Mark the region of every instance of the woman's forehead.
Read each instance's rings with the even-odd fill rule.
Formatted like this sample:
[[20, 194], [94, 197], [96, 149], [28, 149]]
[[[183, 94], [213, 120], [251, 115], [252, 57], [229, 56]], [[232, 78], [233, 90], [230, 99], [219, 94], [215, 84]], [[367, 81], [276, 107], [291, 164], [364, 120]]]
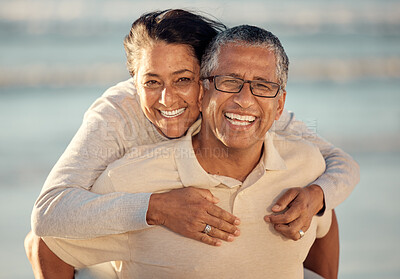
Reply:
[[155, 74], [158, 72], [168, 73], [172, 74], [187, 71], [197, 74], [199, 71], [200, 66], [197, 58], [193, 55], [193, 51], [190, 46], [182, 44], [170, 44], [163, 42], [158, 42], [143, 49], [141, 55], [140, 59], [137, 63], [137, 73], [146, 74], [151, 73]]

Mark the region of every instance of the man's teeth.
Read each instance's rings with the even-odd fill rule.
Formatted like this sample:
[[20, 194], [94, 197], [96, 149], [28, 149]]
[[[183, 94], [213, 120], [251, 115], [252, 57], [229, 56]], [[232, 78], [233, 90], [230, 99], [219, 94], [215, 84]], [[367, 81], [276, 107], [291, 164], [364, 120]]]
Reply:
[[255, 119], [255, 117], [254, 116], [246, 115], [242, 115], [231, 113], [225, 113], [226, 118], [227, 116], [228, 121], [235, 125], [243, 125], [241, 126], [250, 125]]
[[176, 117], [180, 115], [184, 112], [186, 108], [179, 108], [181, 109], [174, 110], [164, 111], [160, 111], [161, 115], [167, 118], [169, 118]]

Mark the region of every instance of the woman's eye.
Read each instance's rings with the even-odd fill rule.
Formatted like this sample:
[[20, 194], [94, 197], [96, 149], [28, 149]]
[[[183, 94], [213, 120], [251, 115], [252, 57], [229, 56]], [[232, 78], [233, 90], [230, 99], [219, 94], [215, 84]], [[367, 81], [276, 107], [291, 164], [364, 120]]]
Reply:
[[144, 83], [145, 88], [146, 87], [151, 88], [157, 88], [162, 85], [161, 84], [161, 83], [155, 80], [151, 80]]
[[185, 77], [181, 77], [183, 78], [179, 78], [178, 81], [189, 81], [192, 79]]
[[175, 83], [179, 86], [185, 86], [191, 84], [192, 80], [191, 78], [183, 77], [181, 78], [179, 78]]

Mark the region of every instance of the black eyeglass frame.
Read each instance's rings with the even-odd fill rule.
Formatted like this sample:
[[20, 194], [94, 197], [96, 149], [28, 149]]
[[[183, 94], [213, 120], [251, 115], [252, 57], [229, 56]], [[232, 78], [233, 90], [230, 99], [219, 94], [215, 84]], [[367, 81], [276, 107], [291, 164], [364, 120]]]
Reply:
[[[251, 90], [252, 95], [259, 97], [266, 98], [275, 98], [278, 94], [281, 88], [281, 85], [278, 83], [267, 81], [263, 81], [263, 82], [271, 84], [277, 85], [278, 87], [277, 91], [274, 96], [266, 96], [258, 95], [253, 92], [252, 82], [258, 81], [260, 80], [247, 80], [236, 77], [224, 75], [213, 75], [215, 76], [210, 76], [203, 79], [204, 80], [209, 80], [209, 81], [214, 83], [214, 88], [218, 91], [226, 93], [230, 93], [234, 94], [238, 93], [242, 90], [245, 83], [249, 83], [250, 87], [250, 92]], [[243, 81], [243, 83], [237, 92], [227, 91], [222, 90], [217, 88], [215, 81], [214, 81], [216, 77], [231, 77]]]

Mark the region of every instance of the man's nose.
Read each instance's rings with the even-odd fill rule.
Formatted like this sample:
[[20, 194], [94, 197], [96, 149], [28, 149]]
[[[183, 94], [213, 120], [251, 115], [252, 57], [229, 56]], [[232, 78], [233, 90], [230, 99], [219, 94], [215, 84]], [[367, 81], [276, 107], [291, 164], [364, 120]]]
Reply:
[[243, 108], [247, 108], [254, 104], [255, 100], [255, 96], [251, 93], [250, 83], [246, 82], [243, 86], [240, 92], [239, 93], [235, 93], [233, 97], [234, 102], [238, 104], [239, 106]]

